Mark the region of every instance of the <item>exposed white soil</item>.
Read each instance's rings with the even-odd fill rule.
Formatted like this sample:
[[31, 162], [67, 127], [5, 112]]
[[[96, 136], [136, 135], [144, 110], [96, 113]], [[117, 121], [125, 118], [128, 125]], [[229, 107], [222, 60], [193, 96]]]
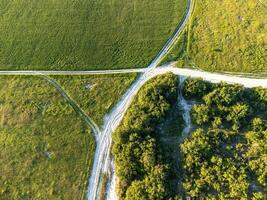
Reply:
[[187, 77], [183, 76], [180, 76], [179, 89], [178, 99], [178, 103], [179, 109], [180, 107], [183, 112], [183, 115], [182, 115], [184, 123], [184, 128], [182, 132], [182, 134], [179, 138], [179, 143], [183, 142], [183, 141], [188, 135], [189, 134], [192, 127], [191, 117], [190, 113], [191, 111], [192, 105], [189, 104], [185, 99], [183, 95], [183, 91], [184, 81], [185, 81]]

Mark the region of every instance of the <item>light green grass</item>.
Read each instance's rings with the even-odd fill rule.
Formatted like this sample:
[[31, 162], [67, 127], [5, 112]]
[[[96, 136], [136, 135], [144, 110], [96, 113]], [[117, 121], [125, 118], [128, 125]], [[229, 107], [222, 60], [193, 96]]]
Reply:
[[[94, 139], [89, 127], [81, 117], [60, 94], [51, 83], [48, 82], [44, 77], [9, 76], [0, 76], [0, 83], [0, 183], [0, 199], [84, 199], [89, 175], [93, 160], [95, 145]], [[135, 79], [138, 74], [119, 74], [117, 75], [68, 76], [51, 76], [51, 78], [61, 83], [66, 92], [77, 104], [81, 108], [92, 118], [99, 124], [101, 124], [105, 113], [109, 111]]]
[[257, 1], [250, 0], [246, 1], [232, 1], [228, 0], [218, 1], [214, 0], [210, 1], [206, 0], [194, 0], [194, 11], [186, 30], [167, 57], [165, 62], [174, 60], [179, 62], [177, 67], [198, 68], [210, 71], [244, 73], [248, 76], [266, 77], [267, 64], [267, 26], [266, 22], [267, 14], [266, 10], [262, 4]]
[[181, 19], [186, 7], [186, 0], [85, 0], [1, 0], [0, 5], [0, 69], [7, 69], [12, 70], [16, 69], [61, 70], [76, 70], [125, 68], [138, 67], [143, 67], [149, 64], [156, 55], [175, 29]]
[[102, 125], [104, 116], [111, 110], [116, 103], [126, 91], [137, 77], [137, 73], [132, 73], [130, 74], [102, 75], [95, 75], [73, 76], [52, 76], [64, 89], [80, 106], [87, 114], [89, 116], [100, 126]]
[[1, 76], [0, 81], [0, 167], [0, 199], [83, 199], [84, 197], [88, 178], [93, 159], [95, 145], [94, 140], [89, 128], [84, 122], [66, 102], [60, 94], [46, 81], [39, 77]]
[[185, 58], [186, 54], [187, 35], [187, 30], [186, 30], [182, 32], [182, 33], [173, 47], [162, 61], [160, 64], [161, 65], [165, 64], [169, 62], [175, 61], [179, 61], [179, 62]]
[[210, 71], [222, 71], [245, 72], [252, 72], [256, 70], [267, 70], [267, 53], [267, 25], [266, 23], [267, 13], [262, 5], [253, 0], [242, 1], [240, 0], [236, 1], [226, 0], [221, 1], [211, 0], [196, 0], [196, 5], [194, 14], [191, 25], [189, 55], [198, 67]]

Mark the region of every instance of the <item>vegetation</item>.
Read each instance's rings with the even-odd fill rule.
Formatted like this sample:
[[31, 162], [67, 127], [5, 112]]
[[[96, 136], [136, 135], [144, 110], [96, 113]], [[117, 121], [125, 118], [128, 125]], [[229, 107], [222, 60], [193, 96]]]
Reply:
[[84, 197], [88, 178], [93, 159], [95, 146], [94, 139], [87, 125], [57, 91], [45, 80], [39, 77], [2, 76], [0, 80], [0, 153], [0, 199], [83, 199]]
[[252, 0], [242, 1], [234, 1], [226, 0], [220, 1], [212, 0], [197, 0], [196, 3], [195, 10], [190, 29], [189, 50], [189, 55], [198, 67], [210, 71], [222, 71], [245, 72], [252, 72], [258, 70], [267, 70], [266, 62], [267, 62], [266, 50], [267, 34], [266, 20], [267, 16], [266, 9], [256, 1]]
[[169, 180], [171, 179], [172, 174], [171, 163], [159, 139], [160, 135], [160, 131], [158, 126], [166, 117], [168, 112], [176, 101], [178, 92], [177, 87], [177, 77], [171, 74], [167, 74], [155, 78], [148, 82], [139, 92], [136, 99], [127, 112], [125, 117], [122, 123], [113, 136], [113, 146], [112, 151], [115, 157], [116, 173], [118, 179], [118, 183], [117, 187], [119, 198], [128, 200], [137, 199], [149, 199], [154, 200], [167, 199], [174, 195], [172, 186]]
[[186, 61], [184, 60], [186, 53], [185, 53], [187, 46], [186, 48], [187, 38], [187, 32], [185, 31], [183, 31], [181, 35], [176, 42], [173, 47], [162, 61], [161, 60], [161, 65], [166, 63], [174, 61], [178, 61], [179, 65], [178, 63], [179, 67], [182, 63], [180, 63]]
[[12, 70], [16, 69], [55, 70], [76, 70], [101, 69], [143, 67], [149, 64], [176, 28], [184, 13], [187, 1], [185, 0], [128, 0], [124, 1], [118, 0], [42, 0], [32, 0], [30, 3], [26, 0], [1, 0], [0, 5], [0, 68]]
[[102, 176], [101, 187], [100, 191], [100, 195], [99, 199], [101, 200], [105, 200], [106, 198], [106, 191], [108, 184], [107, 186], [108, 180], [108, 176], [109, 175], [105, 174]]
[[266, 6], [258, 1], [251, 0], [243, 1], [236, 1], [224, 0], [220, 1], [212, 0], [194, 0], [195, 8], [189, 24], [180, 39], [170, 53], [165, 61], [177, 60], [179, 67], [187, 67], [200, 68], [209, 71], [236, 72], [242, 73], [251, 72], [258, 76], [259, 75], [266, 76], [267, 68], [266, 64], [267, 60], [266, 52], [267, 34], [266, 21], [267, 15], [266, 10]]
[[267, 89], [259, 88], [246, 89], [239, 85], [228, 85], [224, 83], [211, 85], [211, 84], [201, 80], [188, 79], [185, 83], [184, 92], [188, 99], [193, 99], [198, 102], [192, 109], [192, 118], [195, 125], [195, 130], [190, 138], [186, 139], [180, 148], [183, 156], [183, 178], [184, 196], [194, 198], [221, 199], [266, 199], [267, 195], [266, 187], [267, 181], [267, 170], [266, 166], [267, 150], [266, 142], [267, 136]]
[[64, 89], [79, 105], [100, 127], [103, 123], [104, 115], [110, 111], [123, 94], [124, 94], [131, 84], [136, 78], [138, 74], [132, 73], [130, 74], [101, 75], [65, 76], [53, 76], [52, 78], [56, 79]]

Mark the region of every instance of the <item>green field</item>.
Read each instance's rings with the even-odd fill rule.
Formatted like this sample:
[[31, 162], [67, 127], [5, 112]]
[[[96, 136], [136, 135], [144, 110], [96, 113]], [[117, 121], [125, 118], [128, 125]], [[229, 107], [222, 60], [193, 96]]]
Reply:
[[191, 59], [200, 68], [210, 71], [222, 71], [245, 72], [252, 72], [264, 70], [267, 70], [267, 26], [266, 22], [267, 14], [266, 9], [257, 1], [251, 0], [243, 1], [239, 0], [237, 1], [225, 0], [221, 1], [211, 0], [197, 0], [196, 2], [194, 14], [190, 24], [189, 39], [188, 43], [189, 47], [188, 51]]
[[140, 67], [145, 67], [156, 55], [175, 29], [179, 22], [185, 10], [186, 4], [186, 0], [116, 0], [34, 0], [30, 1], [24, 0], [1, 0], [0, 5], [0, 69], [9, 70], [19, 69], [52, 70], [78, 70], [123, 68]]
[[[83, 199], [85, 195], [87, 182], [93, 159], [95, 146], [94, 138], [89, 126], [84, 120], [63, 97], [55, 87], [47, 81], [46, 77], [12, 76], [0, 76], [0, 83], [0, 170], [0, 199]], [[71, 76], [52, 76], [66, 89], [65, 93], [69, 95], [71, 99], [77, 100], [78, 106], [85, 109], [87, 114], [101, 125], [105, 112], [108, 112], [126, 89], [132, 82], [136, 78], [136, 74], [128, 75], [122, 75]]]
[[136, 79], [137, 75], [138, 74], [133, 73], [129, 74], [103, 75], [77, 76], [53, 76], [53, 78], [57, 80], [64, 89], [94, 121], [100, 126], [103, 124], [103, 120], [105, 115], [109, 112], [120, 98], [126, 91], [130, 86], [132, 82]]
[[165, 62], [174, 60], [179, 61], [177, 67], [187, 67], [200, 68], [209, 71], [249, 73], [254, 73], [254, 75], [266, 75], [267, 69], [267, 23], [266, 25], [267, 12], [266, 7], [258, 1], [251, 0], [245, 1], [237, 0], [239, 1], [224, 0], [220, 1], [212, 0], [195, 0], [194, 12], [186, 29], [164, 61]]
[[89, 127], [85, 123], [75, 112], [58, 92], [44, 79], [37, 77], [25, 77], [11, 76], [5, 77], [1, 76], [0, 81], [1, 88], [0, 91], [0, 171], [0, 199], [80, 199], [84, 194], [95, 148], [94, 139]]

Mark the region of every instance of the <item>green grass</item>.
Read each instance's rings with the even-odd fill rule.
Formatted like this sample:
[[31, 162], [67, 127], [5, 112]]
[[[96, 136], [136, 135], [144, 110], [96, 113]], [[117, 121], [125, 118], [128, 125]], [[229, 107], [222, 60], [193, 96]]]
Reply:
[[25, 69], [46, 70], [78, 70], [144, 67], [150, 63], [170, 36], [175, 29], [183, 15], [186, 5], [186, 0], [101, 0], [31, 0], [30, 2], [26, 0], [1, 0], [0, 5], [0, 69], [5, 70]]
[[[93, 160], [95, 145], [94, 139], [89, 127], [85, 122], [55, 88], [52, 84], [42, 77], [10, 76], [0, 76], [0, 83], [0, 186], [0, 199], [84, 199], [90, 170]], [[118, 74], [116, 75], [69, 76], [50, 76], [59, 82], [70, 97], [75, 100], [78, 106], [85, 110], [87, 114], [91, 117], [101, 126], [103, 117], [114, 105], [137, 76], [137, 74]]]
[[266, 52], [267, 46], [267, 25], [266, 23], [267, 13], [262, 5], [253, 0], [241, 1], [235, 1], [225, 0], [221, 1], [209, 0], [197, 0], [191, 26], [189, 50], [189, 54], [193, 61], [201, 68], [210, 71], [222, 71], [245, 72], [252, 72], [258, 70], [267, 70], [267, 56]]
[[181, 35], [178, 39], [174, 46], [173, 47], [166, 56], [161, 62], [160, 65], [162, 65], [169, 62], [181, 60], [183, 57], [184, 59], [186, 49], [187, 35], [187, 31], [183, 31]]
[[95, 146], [94, 139], [89, 128], [84, 122], [49, 83], [40, 77], [1, 76], [0, 81], [1, 88], [0, 91], [0, 171], [0, 199], [79, 199], [84, 198], [86, 187]]
[[165, 60], [165, 62], [173, 60], [179, 61], [178, 65], [179, 67], [200, 68], [209, 71], [244, 73], [252, 73], [249, 75], [258, 76], [262, 76], [266, 77], [267, 65], [266, 66], [267, 58], [266, 50], [267, 48], [267, 26], [266, 22], [267, 14], [266, 10], [263, 5], [252, 0], [244, 1], [234, 1], [224, 0], [219, 2], [214, 0], [210, 1], [206, 0], [203, 1], [195, 0], [195, 7], [194, 12], [187, 29], [176, 44]]
[[64, 89], [80, 106], [100, 127], [102, 125], [104, 116], [109, 112], [120, 98], [126, 91], [130, 86], [132, 82], [136, 79], [137, 75], [135, 72], [130, 74], [103, 75], [73, 76], [52, 76], [52, 78], [56, 79]]

